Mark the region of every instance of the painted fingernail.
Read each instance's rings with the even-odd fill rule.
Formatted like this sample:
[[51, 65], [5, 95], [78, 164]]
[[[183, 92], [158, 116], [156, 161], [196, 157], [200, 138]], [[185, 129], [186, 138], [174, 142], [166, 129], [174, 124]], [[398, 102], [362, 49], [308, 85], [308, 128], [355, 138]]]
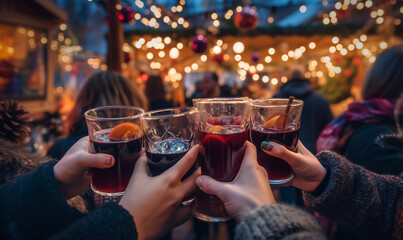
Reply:
[[261, 148], [264, 150], [271, 151], [273, 149], [274, 145], [267, 141], [263, 141], [261, 144]]
[[111, 165], [112, 159], [112, 157], [111, 156], [107, 156], [105, 159], [105, 164], [107, 165]]

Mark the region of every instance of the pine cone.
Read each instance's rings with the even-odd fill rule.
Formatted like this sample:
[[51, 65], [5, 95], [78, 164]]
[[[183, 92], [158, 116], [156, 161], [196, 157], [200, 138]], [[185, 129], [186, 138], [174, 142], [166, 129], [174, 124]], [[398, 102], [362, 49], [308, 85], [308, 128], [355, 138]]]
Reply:
[[0, 137], [1, 137], [11, 142], [19, 143], [23, 143], [27, 138], [30, 134], [29, 124], [31, 120], [26, 114], [28, 113], [24, 111], [23, 105], [18, 106], [18, 102], [14, 100], [6, 100], [0, 102]]

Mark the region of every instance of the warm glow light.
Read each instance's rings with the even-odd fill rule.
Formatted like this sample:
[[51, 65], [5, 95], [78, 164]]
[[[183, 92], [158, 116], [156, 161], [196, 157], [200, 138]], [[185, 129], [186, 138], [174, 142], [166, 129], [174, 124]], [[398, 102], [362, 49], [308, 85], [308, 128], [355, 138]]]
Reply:
[[358, 10], [362, 10], [364, 8], [364, 4], [361, 2], [357, 4], [356, 7]]
[[153, 55], [150, 51], [149, 54], [148, 52], [146, 56], [147, 58], [147, 59], [151, 60], [153, 57]]
[[324, 18], [323, 21], [324, 24], [327, 25], [331, 22], [330, 21], [329, 18]]
[[252, 78], [254, 81], [258, 81], [259, 79], [259, 75], [258, 74], [254, 74], [252, 77]]
[[171, 25], [171, 27], [175, 29], [176, 27], [177, 29], [178, 24], [175, 22], [174, 21]]
[[376, 57], [375, 56], [371, 56], [369, 59], [370, 64], [371, 63], [374, 63], [376, 59]]
[[312, 75], [308, 72], [307, 72], [304, 74], [305, 78], [310, 78], [311, 76]]
[[61, 31], [65, 31], [67, 29], [67, 25], [63, 23], [59, 25], [61, 26], [59, 27]]
[[14, 52], [14, 48], [12, 47], [8, 47], [7, 50], [8, 53], [13, 54]]
[[316, 75], [317, 75], [318, 79], [319, 78], [323, 77], [323, 72], [322, 71], [318, 71]]
[[198, 64], [194, 63], [191, 65], [191, 67], [193, 70], [197, 70], [198, 68]]
[[335, 5], [336, 10], [337, 9], [341, 9], [342, 5], [341, 2], [337, 2]]
[[268, 76], [264, 76], [263, 75], [262, 80], [264, 83], [268, 83], [269, 81], [269, 77]]
[[163, 58], [165, 56], [165, 52], [164, 51], [160, 51], [158, 55], [159, 55], [159, 57]]
[[327, 56], [323, 58], [323, 62], [326, 63], [330, 62], [330, 58], [331, 57]]
[[337, 37], [333, 37], [332, 39], [332, 43], [337, 44], [339, 42], [339, 38]]
[[299, 9], [299, 10], [301, 13], [305, 13], [307, 10], [307, 9], [306, 5], [301, 5]]
[[349, 44], [348, 46], [348, 50], [352, 51], [353, 49], [354, 51], [355, 47], [353, 44]]
[[275, 49], [273, 48], [269, 48], [268, 53], [271, 55], [275, 54]]
[[274, 19], [271, 15], [269, 18], [268, 16], [267, 22], [270, 24], [274, 22]]
[[329, 72], [329, 77], [335, 77], [335, 75], [336, 75], [334, 71], [330, 71], [332, 72]]
[[177, 59], [179, 56], [179, 50], [176, 48], [172, 48], [169, 52], [169, 54], [170, 58], [175, 59]]
[[234, 52], [239, 54], [243, 52], [244, 50], [244, 44], [241, 42], [236, 42], [233, 46], [233, 50]]
[[382, 17], [378, 17], [376, 20], [377, 25], [378, 24], [382, 24], [384, 22], [384, 18]]
[[171, 38], [169, 37], [165, 37], [164, 39], [164, 43], [167, 44], [171, 43]]
[[48, 40], [46, 37], [42, 37], [41, 39], [41, 43], [44, 44], [45, 44], [49, 41]]
[[347, 49], [343, 48], [342, 50], [341, 48], [340, 54], [344, 56], [345, 55], [347, 54]]
[[237, 54], [237, 56], [236, 54], [234, 58], [235, 60], [236, 61], [240, 61], [241, 59], [241, 55]]
[[265, 58], [265, 62], [268, 63], [269, 63], [273, 60], [272, 59], [270, 56], [266, 56]]
[[278, 83], [278, 79], [276, 78], [272, 78], [271, 83], [273, 85], [277, 85]]
[[240, 80], [245, 81], [246, 79], [246, 75], [240, 75]]
[[364, 34], [360, 36], [360, 40], [363, 42], [365, 42], [367, 39], [367, 35]]
[[249, 71], [252, 73], [256, 73], [256, 67], [252, 65], [252, 66], [249, 67]]
[[316, 45], [314, 42], [310, 42], [309, 44], [309, 48], [312, 49], [313, 49], [317, 46]]
[[242, 6], [237, 6], [236, 10], [237, 12], [241, 12], [242, 10]]
[[281, 58], [282, 58], [283, 61], [287, 61], [289, 59], [288, 55], [284, 54], [283, 54]]
[[336, 48], [339, 52], [342, 48], [343, 50], [343, 45], [341, 44], [337, 44], [336, 47]]
[[218, 16], [217, 13], [212, 13], [211, 16], [212, 19], [215, 20], [216, 20]]
[[264, 67], [264, 65], [262, 64], [258, 64], [256, 67], [257, 71], [263, 71]]
[[208, 61], [207, 60], [207, 56], [206, 55], [202, 55], [201, 57], [201, 61], [204, 62]]
[[[31, 30], [30, 29], [27, 33], [28, 36], [30, 37], [34, 37], [35, 36], [35, 32]], [[63, 41], [64, 37], [60, 38], [63, 40], [58, 39], [61, 41]], [[61, 34], [60, 32], [59, 36], [63, 36], [62, 32]]]
[[214, 20], [213, 23], [214, 26], [217, 27], [221, 24], [220, 23], [219, 20]]
[[219, 54], [220, 54], [222, 50], [221, 47], [217, 46], [214, 46], [212, 50], [214, 54], [218, 55]]
[[363, 47], [363, 43], [359, 42], [356, 43], [356, 48], [359, 49], [361, 49]]
[[282, 76], [281, 78], [281, 82], [284, 83], [286, 83], [288, 80], [286, 76]]
[[341, 72], [341, 68], [339, 67], [335, 67], [334, 70], [335, 73], [340, 73]]
[[247, 71], [243, 69], [242, 68], [239, 72], [240, 75], [246, 75], [247, 73]]
[[379, 45], [381, 49], [385, 49], [389, 46], [388, 45], [386, 42], [382, 41], [382, 43], [381, 41]]
[[141, 18], [141, 14], [137, 13], [135, 15], [135, 19], [138, 20], [142, 19]]
[[362, 54], [365, 56], [370, 55], [370, 51], [369, 50], [365, 48], [365, 49], [362, 50]]
[[190, 73], [191, 72], [191, 68], [188, 66], [187, 65], [184, 69], [184, 70], [186, 73]]
[[217, 45], [218, 46], [222, 46], [223, 44], [223, 42], [220, 38], [219, 41], [218, 39], [216, 43]]
[[372, 18], [376, 18], [378, 16], [376, 11], [372, 11], [370, 14], [371, 19]]
[[335, 53], [336, 52], [336, 48], [333, 46], [332, 45], [329, 49], [330, 54], [331, 53]]
[[331, 11], [329, 14], [329, 15], [331, 18], [335, 18], [336, 16], [336, 12], [335, 11]]
[[182, 49], [183, 48], [183, 44], [182, 43], [178, 43], [177, 46], [178, 49]]
[[365, 6], [368, 8], [372, 7], [373, 4], [371, 0], [368, 0], [365, 2]]

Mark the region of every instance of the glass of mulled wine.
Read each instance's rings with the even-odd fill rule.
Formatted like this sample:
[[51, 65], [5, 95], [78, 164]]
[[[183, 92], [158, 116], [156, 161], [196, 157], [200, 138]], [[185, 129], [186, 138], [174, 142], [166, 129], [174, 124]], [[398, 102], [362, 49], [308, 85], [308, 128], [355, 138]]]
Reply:
[[[199, 141], [202, 146], [202, 150], [199, 155], [199, 163], [201, 167], [202, 175], [207, 175], [219, 181], [226, 182], [232, 181], [238, 173], [244, 156], [249, 130], [250, 114], [249, 116], [250, 98], [214, 98], [212, 99], [200, 99], [193, 102], [200, 112], [199, 137]], [[216, 196], [207, 194], [199, 189], [193, 208], [193, 213], [195, 217], [201, 220], [212, 222], [217, 222], [229, 220], [230, 218], [226, 212], [222, 201]]]
[[106, 106], [89, 110], [84, 114], [86, 119], [90, 141], [92, 146], [92, 153], [103, 153], [111, 155], [115, 158], [115, 163], [111, 168], [103, 169], [92, 169], [92, 178], [91, 189], [100, 197], [101, 204], [97, 203], [97, 198], [96, 201], [97, 206], [110, 201], [114, 202], [118, 201], [123, 194], [127, 186], [136, 162], [140, 156], [143, 145], [143, 140], [140, 122], [140, 115], [145, 112], [143, 109], [129, 106]]
[[[181, 107], [177, 108], [174, 108], [147, 112], [142, 115], [141, 120], [145, 142], [145, 147], [148, 163], [149, 172], [153, 177], [161, 174], [174, 165], [196, 144], [199, 119], [198, 110], [194, 107]], [[188, 171], [183, 178], [184, 179], [191, 175], [198, 167], [197, 161]], [[184, 205], [190, 204], [194, 199], [194, 193], [184, 199], [182, 203]]]
[[303, 106], [303, 101], [299, 100], [294, 100], [290, 103], [289, 99], [258, 99], [252, 101], [251, 108], [251, 141], [256, 146], [258, 163], [265, 168], [268, 174], [270, 184], [283, 184], [289, 182], [293, 177], [292, 169], [285, 161], [279, 158], [273, 157], [265, 153], [261, 148], [261, 142], [266, 141], [275, 142], [281, 144], [290, 150], [295, 152], [297, 149], [298, 138], [300, 125], [300, 119]]

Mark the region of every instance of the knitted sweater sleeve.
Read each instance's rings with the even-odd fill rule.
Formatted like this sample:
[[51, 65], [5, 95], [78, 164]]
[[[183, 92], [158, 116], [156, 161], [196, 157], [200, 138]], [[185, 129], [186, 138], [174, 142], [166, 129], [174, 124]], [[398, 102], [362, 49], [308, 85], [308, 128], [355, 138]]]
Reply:
[[304, 192], [304, 199], [307, 206], [325, 216], [328, 217], [339, 222], [339, 223], [351, 228], [359, 234], [368, 238], [383, 239], [389, 239], [393, 238], [393, 232], [399, 231], [396, 217], [398, 212], [397, 206], [402, 203], [403, 183], [402, 179], [394, 176], [380, 175], [371, 172], [362, 167], [354, 164], [336, 154], [326, 151], [324, 151], [317, 156], [322, 165], [326, 168], [330, 175], [327, 185], [319, 192]]
[[117, 204], [108, 204], [92, 212], [74, 223], [69, 227], [51, 238], [53, 240], [80, 240], [95, 239], [104, 240], [122, 240], [127, 239], [133, 240], [137, 239], [137, 232], [131, 215], [127, 211]]
[[235, 240], [247, 240], [254, 239], [252, 240], [269, 239], [300, 240], [305, 239], [326, 239], [314, 217], [306, 212], [292, 206], [283, 204], [272, 204], [255, 209], [249, 213], [241, 223], [236, 227]]
[[2, 235], [8, 235], [12, 238], [19, 238], [42, 239], [48, 237], [70, 225], [74, 221], [83, 216], [83, 214], [68, 205], [66, 201], [62, 196], [58, 188], [56, 180], [54, 176], [53, 168], [57, 161], [51, 161], [42, 165], [33, 171], [17, 178], [0, 187], [0, 230]]

